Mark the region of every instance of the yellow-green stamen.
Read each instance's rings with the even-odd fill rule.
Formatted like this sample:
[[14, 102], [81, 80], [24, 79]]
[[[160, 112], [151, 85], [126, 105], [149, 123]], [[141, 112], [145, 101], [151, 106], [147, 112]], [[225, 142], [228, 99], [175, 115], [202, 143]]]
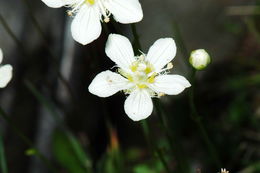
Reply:
[[137, 60], [133, 62], [129, 68], [130, 68], [131, 72], [125, 72], [124, 70], [120, 69], [118, 71], [120, 74], [129, 80], [129, 82], [134, 83], [137, 88], [142, 89], [148, 88], [148, 85], [153, 83], [155, 82], [155, 78], [157, 75], [158, 74], [154, 72], [151, 76], [151, 74], [154, 70], [154, 67], [147, 61], [145, 61], [144, 57], [140, 56]]
[[85, 2], [91, 5], [94, 5], [95, 4], [95, 0], [85, 0]]

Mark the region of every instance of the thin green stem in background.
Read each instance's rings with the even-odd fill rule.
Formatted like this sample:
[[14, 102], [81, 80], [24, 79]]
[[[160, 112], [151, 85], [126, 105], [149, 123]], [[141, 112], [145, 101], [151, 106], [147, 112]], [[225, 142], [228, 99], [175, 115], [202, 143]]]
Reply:
[[[207, 146], [207, 147], [210, 152], [213, 159], [216, 164], [216, 166], [220, 167], [221, 165], [218, 155], [214, 146], [211, 141], [205, 128], [197, 111], [194, 101], [194, 90], [195, 78], [196, 70], [194, 69], [192, 69], [191, 74], [191, 82], [192, 86], [190, 89], [189, 98], [190, 106], [192, 113], [191, 115], [193, 120], [194, 120], [198, 127], [200, 133]], [[178, 24], [174, 21], [173, 22], [173, 29], [176, 37], [175, 39], [178, 46], [179, 46], [182, 53], [186, 58], [189, 57], [189, 54], [184, 42], [183, 38], [182, 38]], [[187, 60], [185, 60], [186, 65], [190, 67], [190, 66]]]
[[88, 173], [91, 173], [92, 171], [92, 164], [88, 164], [86, 163], [91, 163], [90, 159], [86, 156], [86, 153], [82, 150], [80, 145], [76, 138], [69, 130], [65, 122], [59, 115], [59, 114], [56, 109], [56, 106], [42, 94], [35, 88], [31, 82], [27, 81], [25, 83], [26, 86], [39, 102], [46, 108], [56, 121], [68, 139], [71, 145], [75, 155], [78, 159], [80, 164], [85, 168]]
[[44, 41], [45, 46], [48, 47], [49, 47], [48, 43], [47, 38], [44, 33], [42, 29], [41, 28], [39, 23], [34, 15], [34, 13], [32, 9], [33, 9], [31, 6], [31, 4], [32, 3], [28, 2], [28, 0], [23, 0], [23, 1], [27, 7], [28, 8], [28, 12], [33, 24], [36, 28], [36, 30], [37, 30], [39, 34], [42, 38]]
[[176, 159], [178, 162], [177, 166], [178, 170], [184, 173], [190, 172], [190, 167], [187, 160], [185, 156], [182, 152], [182, 150], [174, 134], [174, 132], [172, 132], [170, 126], [169, 128], [167, 116], [163, 109], [163, 108], [159, 99], [155, 99], [154, 101], [155, 109], [156, 107], [156, 112], [160, 120], [160, 122], [165, 134], [171, 150], [173, 154], [175, 154]]
[[9, 26], [7, 22], [6, 22], [4, 18], [1, 14], [0, 12], [0, 22], [6, 31], [9, 35], [14, 41], [18, 47], [19, 47], [23, 54], [26, 55], [25, 51], [26, 52], [22, 42], [18, 39], [12, 30]]
[[[169, 168], [166, 160], [161, 151], [151, 138], [150, 133], [151, 135], [150, 130], [148, 124], [146, 120], [143, 120], [141, 123], [143, 130], [145, 136], [149, 146], [152, 152], [152, 154], [154, 150], [162, 163], [164, 167], [167, 172], [168, 173], [170, 173], [170, 169]], [[133, 45], [135, 53], [138, 53], [139, 50], [141, 50], [141, 46], [138, 34], [136, 28], [135, 24], [131, 24], [131, 27], [134, 38]]]
[[[165, 159], [165, 157], [160, 149], [156, 144], [154, 144], [153, 140], [151, 140], [149, 127], [147, 121], [145, 120], [143, 121], [142, 122], [142, 127], [147, 140], [149, 143], [150, 148], [151, 148], [155, 151], [163, 165], [167, 172], [170, 172], [167, 162]], [[163, 116], [162, 110], [160, 107], [159, 100], [156, 100], [155, 106], [158, 114], [160, 118], [161, 125], [162, 125], [167, 139], [170, 145], [170, 147], [174, 152], [172, 153], [176, 154], [178, 150], [173, 149], [173, 147], [175, 148], [176, 146], [173, 141], [171, 135], [171, 133], [167, 125], [167, 121], [165, 116]], [[131, 24], [131, 27], [134, 38], [133, 45], [136, 54], [139, 50], [141, 50], [141, 45], [135, 24]], [[185, 173], [189, 172], [189, 167], [187, 163], [182, 155], [181, 153], [177, 154], [177, 160], [179, 161], [180, 171], [181, 169], [183, 173]]]
[[138, 33], [137, 32], [136, 25], [135, 24], [131, 24], [131, 28], [134, 38], [133, 45], [135, 53], [136, 54], [140, 53], [139, 52], [139, 50], [143, 50], [142, 49]]
[[193, 69], [191, 77], [191, 83], [192, 87], [190, 88], [189, 97], [189, 101], [191, 112], [191, 117], [196, 124], [201, 135], [209, 151], [210, 155], [214, 161], [216, 165], [216, 166], [220, 168], [222, 165], [215, 147], [211, 141], [207, 132], [202, 122], [202, 118], [199, 114], [196, 108], [194, 98], [195, 79], [196, 74], [196, 70], [194, 69]]
[[[35, 18], [33, 17], [32, 17], [34, 22], [33, 22], [36, 26], [37, 30], [42, 37], [43, 41], [44, 39], [45, 46], [48, 51], [50, 55], [50, 57], [55, 61], [53, 61], [57, 68], [55, 68], [57, 73], [58, 78], [64, 86], [66, 89], [73, 102], [76, 103], [76, 100], [77, 100], [72, 89], [67, 81], [63, 76], [59, 70], [59, 64], [57, 60], [52, 53], [52, 52], [45, 38], [43, 33], [38, 24]], [[23, 56], [27, 58], [31, 56], [31, 55], [27, 53], [26, 48], [25, 48], [23, 43], [18, 39], [8, 24], [2, 15], [0, 13], [0, 22], [6, 31], [12, 39], [13, 39], [17, 46], [21, 51], [23, 55]], [[78, 104], [74, 104], [76, 105]]]
[[[188, 51], [186, 47], [183, 39], [181, 33], [179, 26], [174, 20], [173, 22], [173, 27], [174, 37], [175, 35], [174, 40], [176, 41], [177, 45], [184, 57], [189, 57], [189, 55]], [[185, 60], [184, 62], [187, 64], [188, 64], [188, 61]]]
[[56, 167], [55, 169], [50, 162], [45, 156], [41, 154], [39, 150], [35, 148], [33, 144], [30, 140], [30, 139], [25, 136], [21, 131], [12, 121], [2, 108], [0, 106], [0, 115], [10, 126], [16, 134], [20, 137], [23, 142], [27, 145], [34, 151], [34, 155], [40, 159], [47, 167], [51, 172], [56, 173], [57, 173]]
[[8, 173], [7, 163], [6, 160], [4, 147], [4, 143], [3, 138], [1, 132], [0, 134], [0, 169], [2, 173]]
[[144, 134], [147, 141], [150, 149], [153, 154], [154, 151], [157, 155], [159, 159], [163, 165], [167, 173], [170, 173], [171, 172], [166, 160], [161, 150], [153, 141], [150, 132], [149, 126], [147, 120], [142, 120], [141, 123]]

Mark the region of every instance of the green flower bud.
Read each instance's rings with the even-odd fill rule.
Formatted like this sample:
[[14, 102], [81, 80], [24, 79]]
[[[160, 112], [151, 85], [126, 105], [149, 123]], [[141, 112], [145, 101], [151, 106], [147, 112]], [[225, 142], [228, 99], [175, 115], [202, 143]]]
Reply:
[[190, 64], [196, 69], [198, 70], [202, 70], [207, 67], [207, 66], [211, 61], [211, 59], [208, 53], [203, 49], [198, 49], [193, 51], [192, 50], [189, 60]]

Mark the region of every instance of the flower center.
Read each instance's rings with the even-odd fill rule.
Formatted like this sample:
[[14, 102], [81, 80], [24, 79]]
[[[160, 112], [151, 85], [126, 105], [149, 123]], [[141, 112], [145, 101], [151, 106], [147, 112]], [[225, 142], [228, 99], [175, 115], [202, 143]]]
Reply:
[[154, 83], [157, 73], [153, 73], [154, 69], [153, 65], [151, 64], [147, 61], [145, 61], [144, 55], [140, 55], [137, 60], [132, 63], [130, 67], [131, 72], [129, 73], [125, 73], [123, 70], [119, 69], [119, 73], [127, 78], [130, 82], [135, 84], [135, 86], [141, 89], [146, 88], [148, 88], [148, 84], [153, 83]]
[[85, 3], [92, 5], [96, 4], [95, 3], [95, 0], [85, 0]]
[[78, 12], [81, 7], [85, 4], [85, 5], [89, 6], [89, 7], [97, 4], [99, 8], [99, 10], [102, 15], [100, 15], [100, 20], [106, 22], [104, 23], [108, 23], [110, 21], [110, 17], [111, 13], [108, 11], [104, 5], [104, 2], [102, 2], [106, 0], [76, 0], [74, 1], [76, 2], [71, 5], [66, 6], [71, 8], [71, 10], [68, 10], [67, 13], [69, 16], [72, 16]]

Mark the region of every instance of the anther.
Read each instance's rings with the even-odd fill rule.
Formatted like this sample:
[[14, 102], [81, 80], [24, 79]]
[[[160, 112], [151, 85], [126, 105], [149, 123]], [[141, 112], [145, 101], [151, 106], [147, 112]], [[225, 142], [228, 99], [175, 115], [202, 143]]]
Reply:
[[166, 96], [165, 95], [165, 93], [160, 92], [159, 94], [158, 92], [158, 97]]
[[71, 11], [67, 11], [67, 15], [70, 16], [74, 15], [73, 14]]
[[110, 22], [110, 18], [109, 17], [105, 17], [104, 20], [105, 24], [106, 23]]
[[167, 69], [172, 69], [173, 68], [173, 64], [171, 62], [167, 64]]
[[139, 60], [144, 61], [145, 57], [143, 54], [139, 56]]

